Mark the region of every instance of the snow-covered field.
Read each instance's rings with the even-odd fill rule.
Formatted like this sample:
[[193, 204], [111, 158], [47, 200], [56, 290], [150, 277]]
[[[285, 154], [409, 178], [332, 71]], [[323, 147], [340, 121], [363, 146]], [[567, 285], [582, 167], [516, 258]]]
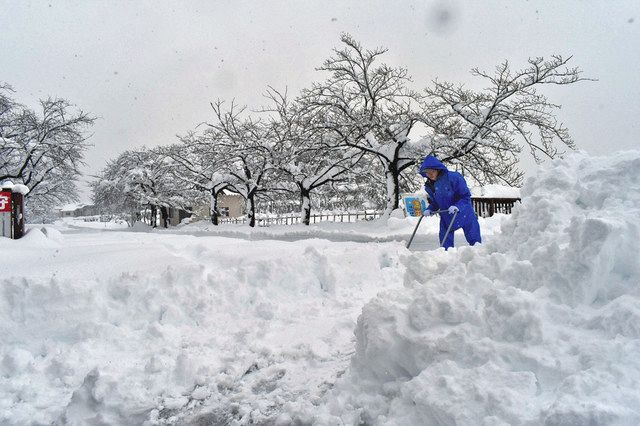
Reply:
[[44, 227], [34, 226], [22, 240], [0, 239], [0, 424], [381, 424], [402, 425], [433, 424], [640, 424], [640, 226], [640, 152], [625, 152], [606, 158], [578, 155], [555, 163], [528, 181], [521, 193], [524, 202], [511, 215], [482, 220], [484, 245], [450, 250], [437, 249], [437, 221], [426, 220], [411, 252], [404, 247], [415, 223], [414, 219], [259, 228], [197, 223], [167, 231], [125, 230], [71, 221]]

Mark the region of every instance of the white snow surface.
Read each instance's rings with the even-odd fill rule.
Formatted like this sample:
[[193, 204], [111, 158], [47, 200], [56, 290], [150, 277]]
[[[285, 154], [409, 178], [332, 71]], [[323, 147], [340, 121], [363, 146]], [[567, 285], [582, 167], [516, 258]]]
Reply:
[[[124, 231], [118, 225], [68, 218], [53, 225], [32, 225], [21, 240], [0, 239], [0, 424], [187, 424], [191, 423], [226, 424], [270, 423], [287, 420], [286, 401], [317, 401], [348, 366], [355, 347], [354, 331], [362, 306], [382, 290], [401, 286], [405, 267], [398, 262], [416, 222], [413, 218], [343, 224], [330, 223], [250, 229], [246, 225], [214, 227], [204, 222], [169, 230], [153, 230], [142, 223]], [[437, 248], [437, 220], [424, 221], [413, 248], [425, 251]], [[489, 235], [507, 216], [498, 216], [483, 222]]]
[[19, 193], [23, 195], [24, 195], [28, 194], [30, 190], [29, 189], [26, 185], [20, 184], [15, 184], [11, 181], [9, 180], [3, 181], [5, 182], [0, 183], [0, 188], [7, 189], [11, 190], [14, 193]]
[[[314, 239], [297, 242], [262, 241], [181, 235], [91, 231], [57, 234], [48, 228], [32, 228], [22, 240], [0, 240], [3, 262], [0, 301], [0, 424], [49, 424], [53, 421], [76, 424], [141, 424], [183, 423], [186, 419], [204, 416], [212, 422], [267, 420], [280, 412], [283, 401], [320, 395], [346, 366], [353, 351], [353, 329], [362, 305], [381, 289], [397, 286], [399, 243], [335, 243]], [[199, 414], [203, 407], [212, 407], [209, 413]]]
[[546, 166], [522, 188], [522, 201], [511, 216], [499, 215], [481, 221], [484, 245], [445, 250], [437, 249], [437, 219], [425, 218], [411, 252], [404, 246], [417, 220], [411, 217], [356, 223], [329, 223], [249, 229], [243, 226], [194, 223], [164, 232], [141, 226], [126, 230], [73, 220], [50, 226], [31, 226], [25, 237], [15, 241], [0, 237], [0, 424], [319, 424], [411, 425], [416, 424], [640, 424], [640, 308], [638, 287], [640, 274], [640, 152], [625, 152], [602, 158], [578, 154]]

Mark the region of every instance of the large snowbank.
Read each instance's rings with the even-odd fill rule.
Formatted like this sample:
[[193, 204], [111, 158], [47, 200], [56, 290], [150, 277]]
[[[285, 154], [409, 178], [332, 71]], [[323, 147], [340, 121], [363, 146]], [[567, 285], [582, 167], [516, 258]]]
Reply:
[[581, 153], [557, 162], [528, 180], [522, 190], [523, 202], [503, 224], [501, 234], [479, 247], [405, 255], [403, 262], [407, 269], [403, 289], [382, 293], [363, 308], [356, 330], [357, 344], [349, 372], [319, 404], [293, 403], [287, 406], [294, 418], [319, 424], [375, 424], [396, 425], [423, 424], [453, 425], [544, 424], [609, 424], [640, 425], [640, 226], [640, 152], [625, 152], [606, 157], [589, 157]]
[[397, 258], [404, 249], [400, 243], [373, 244], [348, 242], [336, 243], [314, 239], [294, 242], [245, 240], [156, 233], [63, 229], [63, 234], [50, 227], [33, 226], [21, 240], [0, 239], [0, 424], [183, 424], [196, 418], [204, 424], [273, 423], [280, 415], [285, 401], [317, 399], [346, 367], [353, 349], [353, 331], [362, 306], [380, 290], [399, 285], [396, 277], [403, 274]]

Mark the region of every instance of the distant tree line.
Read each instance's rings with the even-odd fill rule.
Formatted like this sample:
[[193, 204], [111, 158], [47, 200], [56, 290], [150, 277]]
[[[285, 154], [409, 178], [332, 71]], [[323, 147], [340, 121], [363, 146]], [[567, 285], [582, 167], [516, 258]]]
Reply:
[[265, 106], [253, 111], [232, 102], [217, 100], [211, 103], [213, 114], [211, 121], [200, 125], [173, 145], [127, 151], [108, 163], [93, 183], [94, 202], [117, 212], [129, 212], [132, 218], [145, 206], [154, 209], [185, 208], [206, 197], [211, 201], [211, 222], [218, 224], [218, 197], [224, 190], [244, 197], [249, 226], [254, 226], [257, 211], [280, 212], [300, 210], [303, 223], [308, 224], [312, 208], [362, 208], [367, 202], [389, 214], [399, 206], [399, 193], [417, 187], [416, 163], [428, 154], [435, 155], [451, 168], [460, 170], [478, 184], [499, 183], [514, 186], [521, 185], [523, 174], [519, 166], [520, 153], [527, 149], [537, 161], [558, 156], [563, 148], [575, 148], [569, 132], [553, 115], [558, 107], [536, 90], [546, 84], [565, 85], [584, 80], [579, 69], [566, 67], [570, 57], [531, 58], [523, 69], [513, 71], [506, 60], [492, 72], [473, 69], [472, 74], [482, 80], [485, 89], [473, 90], [449, 82], [435, 81], [420, 93], [412, 89], [408, 71], [401, 67], [391, 67], [381, 62], [385, 48], [366, 49], [347, 34], [342, 34], [340, 47], [317, 69], [324, 77], [294, 96], [271, 87], [267, 88]]
[[26, 206], [31, 221], [46, 221], [51, 217], [55, 207], [66, 202], [77, 201], [78, 195], [76, 183], [81, 173], [80, 169], [83, 164], [84, 153], [88, 147], [88, 130], [93, 124], [95, 119], [84, 112], [73, 107], [67, 100], [51, 97], [39, 101], [39, 107], [35, 110], [18, 103], [13, 97], [14, 89], [7, 84], [0, 83], [0, 183], [7, 181], [26, 185], [30, 190], [27, 196]]

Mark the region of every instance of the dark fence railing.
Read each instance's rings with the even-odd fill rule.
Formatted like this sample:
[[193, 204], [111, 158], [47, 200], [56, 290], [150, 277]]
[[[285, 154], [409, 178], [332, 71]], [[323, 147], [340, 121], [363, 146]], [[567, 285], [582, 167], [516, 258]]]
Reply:
[[[478, 217], [490, 217], [497, 213], [510, 214], [514, 205], [518, 202], [520, 202], [520, 198], [494, 198], [472, 197], [472, 202], [475, 212]], [[382, 215], [382, 211], [375, 211], [371, 211], [336, 213], [311, 214], [310, 219], [311, 224], [321, 222], [354, 222], [362, 220], [373, 220], [378, 218]], [[301, 218], [299, 214], [287, 214], [273, 217], [258, 218], [256, 221], [256, 226], [284, 225], [301, 224]], [[219, 218], [219, 224], [243, 224], [247, 222], [246, 216], [239, 218]]]
[[472, 201], [473, 207], [478, 217], [491, 217], [496, 213], [511, 214], [514, 205], [522, 200], [519, 198], [494, 198], [472, 197]]
[[[373, 220], [378, 218], [382, 215], [382, 211], [376, 211], [370, 210], [370, 211], [335, 213], [312, 214], [310, 217], [310, 224], [321, 222], [354, 222], [362, 220]], [[301, 218], [299, 214], [289, 214], [287, 215], [281, 215], [274, 217], [256, 218], [256, 226], [284, 225], [301, 224]], [[233, 224], [243, 224], [247, 222], [246, 216], [241, 218], [219, 218], [219, 223], [224, 224], [230, 223]]]

